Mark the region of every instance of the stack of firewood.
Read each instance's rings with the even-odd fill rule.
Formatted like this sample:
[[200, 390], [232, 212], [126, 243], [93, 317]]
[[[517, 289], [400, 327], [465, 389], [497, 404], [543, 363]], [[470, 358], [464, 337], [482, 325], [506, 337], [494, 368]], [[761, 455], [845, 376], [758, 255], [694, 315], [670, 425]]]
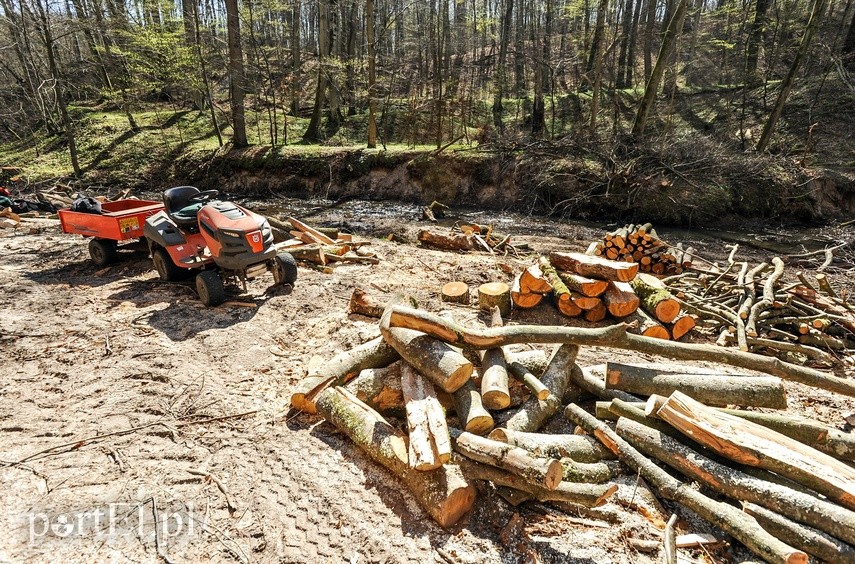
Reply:
[[515, 277], [511, 291], [511, 299], [518, 308], [531, 308], [539, 304], [545, 296], [552, 296], [552, 302], [562, 314], [571, 317], [581, 317], [590, 322], [603, 321], [607, 315], [630, 324], [639, 334], [664, 339], [680, 339], [696, 326], [694, 318], [682, 311], [680, 304], [657, 278], [647, 274], [638, 274], [639, 264], [615, 261], [580, 253], [551, 252], [548, 259], [544, 257]]
[[272, 227], [282, 232], [287, 232], [291, 238], [277, 244], [278, 248], [291, 254], [296, 260], [308, 262], [323, 268], [333, 263], [345, 262], [377, 264], [379, 260], [374, 253], [363, 248], [370, 243], [361, 241], [354, 241], [350, 234], [339, 233], [337, 229], [316, 229], [292, 217], [287, 217], [287, 224], [273, 218], [268, 218]]
[[[298, 384], [290, 399], [294, 409], [322, 415], [401, 481], [427, 513], [444, 527], [456, 523], [475, 504], [474, 480], [491, 481], [506, 500], [516, 505], [531, 499], [551, 502], [577, 515], [608, 502], [618, 488], [611, 481], [625, 470], [610, 460], [615, 457], [659, 494], [703, 518], [763, 558], [773, 562], [807, 562], [806, 552], [832, 562], [853, 561], [855, 538], [855, 471], [842, 461], [855, 461], [855, 441], [846, 433], [788, 415], [724, 409], [725, 405], [786, 410], [783, 378], [855, 397], [855, 383], [816, 370], [708, 345], [672, 343], [627, 333], [624, 324], [595, 329], [541, 326], [503, 326], [496, 307], [489, 330], [458, 325], [451, 319], [415, 308], [413, 301], [400, 297], [366, 312], [381, 315], [378, 338], [331, 358]], [[682, 364], [652, 365], [609, 364], [582, 369], [576, 362], [580, 345], [619, 348], [676, 359], [713, 361], [769, 374], [757, 376], [690, 368]], [[543, 434], [538, 432], [551, 418], [562, 413], [579, 427], [574, 434]], [[517, 352], [512, 345], [557, 343], [547, 361], [541, 351]], [[601, 400], [594, 415], [575, 404], [590, 394]], [[666, 539], [664, 549], [673, 551], [674, 519], [667, 529], [659, 518]], [[743, 503], [742, 509], [707, 496], [706, 491]], [[687, 480], [683, 482], [661, 468], [652, 459], [672, 467]], [[727, 466], [708, 457], [704, 448], [730, 461]], [[358, 302], [371, 301], [362, 293]]]
[[704, 320], [704, 325], [718, 334], [718, 344], [724, 346], [734, 344], [741, 350], [781, 355], [789, 359], [797, 357], [826, 365], [834, 364], [838, 359], [855, 362], [855, 309], [832, 286], [825, 274], [816, 272], [813, 284], [802, 271], [791, 273], [797, 281], [785, 285], [785, 263], [777, 256], [768, 263], [753, 265], [735, 258], [739, 246], [734, 244], [726, 265], [711, 264], [705, 267], [693, 267], [690, 271], [663, 279], [663, 283], [687, 310]]
[[641, 225], [629, 224], [604, 236], [603, 241], [592, 244], [590, 252], [596, 256], [633, 263], [638, 263], [642, 272], [648, 272], [659, 275], [668, 274], [678, 274], [692, 265], [695, 252], [693, 247], [683, 248], [682, 243], [672, 247], [660, 239], [650, 223]]

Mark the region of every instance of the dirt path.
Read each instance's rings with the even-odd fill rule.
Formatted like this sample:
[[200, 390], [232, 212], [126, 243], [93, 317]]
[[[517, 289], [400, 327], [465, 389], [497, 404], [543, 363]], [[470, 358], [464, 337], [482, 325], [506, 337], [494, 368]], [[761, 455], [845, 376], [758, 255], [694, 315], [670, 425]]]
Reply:
[[[62, 234], [55, 225], [33, 235], [0, 231], [0, 341], [4, 358], [0, 389], [0, 460], [22, 464], [0, 466], [4, 535], [0, 536], [0, 561], [115, 561], [452, 562], [621, 562], [653, 561], [629, 548], [627, 537], [657, 539], [657, 531], [636, 512], [622, 512], [618, 523], [585, 523], [538, 506], [522, 510], [523, 528], [508, 527], [514, 511], [483, 487], [477, 510], [451, 531], [438, 528], [384, 470], [373, 464], [332, 427], [309, 416], [287, 417], [289, 391], [315, 355], [325, 358], [377, 335], [375, 320], [346, 314], [351, 289], [360, 286], [377, 293], [409, 290], [427, 309], [442, 309], [435, 293], [441, 282], [459, 278], [473, 285], [508, 277], [523, 262], [515, 258], [451, 254], [376, 240], [371, 244], [385, 260], [378, 266], [342, 265], [329, 275], [302, 267], [294, 290], [268, 289], [269, 276], [252, 283], [248, 294], [232, 298], [245, 304], [202, 307], [190, 285], [161, 283], [143, 253], [123, 253], [120, 263], [100, 270], [89, 261], [84, 240]], [[855, 409], [852, 402], [793, 388], [792, 403], [831, 423]], [[90, 515], [99, 510], [118, 512], [118, 531], [105, 531], [105, 522]], [[567, 242], [534, 236], [527, 241], [544, 248]], [[603, 352], [591, 349], [582, 357], [585, 362], [604, 362]], [[453, 312], [462, 322], [475, 320], [473, 310], [458, 308]], [[610, 354], [610, 358], [632, 358], [632, 354]]]

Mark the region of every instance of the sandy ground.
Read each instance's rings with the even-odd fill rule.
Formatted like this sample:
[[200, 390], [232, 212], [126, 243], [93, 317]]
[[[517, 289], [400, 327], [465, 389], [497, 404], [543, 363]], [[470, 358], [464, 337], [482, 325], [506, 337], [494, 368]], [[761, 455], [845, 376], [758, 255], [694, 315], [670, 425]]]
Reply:
[[[42, 222], [40, 233], [0, 231], [0, 339], [4, 366], [0, 382], [0, 489], [3, 493], [0, 561], [129, 562], [572, 562], [577, 563], [654, 562], [659, 556], [636, 553], [627, 539], [661, 539], [661, 532], [637, 512], [613, 502], [594, 515], [569, 515], [542, 504], [513, 508], [482, 483], [475, 511], [448, 531], [437, 527], [390, 475], [367, 458], [330, 425], [313, 416], [288, 414], [288, 397], [314, 355], [324, 359], [378, 335], [375, 320], [346, 313], [351, 289], [362, 286], [379, 299], [401, 289], [415, 295], [425, 309], [442, 310], [436, 291], [447, 280], [460, 279], [472, 285], [511, 278], [510, 273], [530, 260], [481, 254], [456, 255], [372, 238], [372, 248], [384, 259], [380, 265], [341, 265], [328, 274], [302, 267], [295, 288], [270, 288], [270, 275], [252, 282], [248, 292], [217, 308], [201, 306], [191, 285], [161, 283], [145, 253], [124, 252], [118, 264], [100, 269], [92, 264], [82, 238], [61, 234], [57, 225]], [[792, 408], [837, 426], [855, 407], [852, 401], [788, 384]], [[535, 235], [518, 239], [537, 248], [580, 247], [596, 233], [574, 228], [555, 230], [561, 239]], [[682, 551], [683, 556], [709, 562], [741, 561], [747, 554], [731, 547], [709, 552]], [[629, 353], [585, 348], [580, 356], [583, 364], [638, 357]], [[687, 511], [681, 510], [681, 532], [710, 531]], [[479, 323], [475, 310], [456, 306], [452, 312], [459, 321]], [[547, 310], [515, 319], [523, 321], [561, 322]], [[634, 474], [621, 479], [624, 499], [632, 497]]]

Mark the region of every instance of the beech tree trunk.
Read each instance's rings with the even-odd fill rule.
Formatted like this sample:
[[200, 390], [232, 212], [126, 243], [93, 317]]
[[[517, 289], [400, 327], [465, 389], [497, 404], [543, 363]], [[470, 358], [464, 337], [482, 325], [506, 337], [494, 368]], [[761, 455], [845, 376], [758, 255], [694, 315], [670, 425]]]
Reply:
[[455, 451], [473, 460], [508, 471], [520, 477], [535, 486], [549, 490], [555, 490], [561, 482], [564, 472], [562, 465], [558, 460], [547, 458], [538, 458], [531, 455], [527, 450], [502, 442], [464, 432], [454, 435], [454, 447]]
[[233, 135], [232, 140], [235, 147], [240, 148], [248, 145], [246, 133], [244, 101], [245, 92], [244, 77], [244, 67], [238, 4], [238, 0], [225, 0], [227, 20], [229, 62], [228, 68], [229, 72], [229, 84], [231, 104]]
[[452, 394], [456, 412], [461, 425], [465, 431], [479, 435], [484, 435], [490, 432], [494, 426], [494, 420], [492, 416], [483, 406], [482, 399], [479, 391], [473, 382], [469, 380], [459, 389]]
[[591, 256], [581, 253], [562, 252], [552, 251], [549, 256], [549, 262], [558, 270], [565, 271], [596, 279], [627, 282], [635, 278], [638, 271], [638, 264], [613, 261], [599, 257]]
[[611, 460], [615, 458], [613, 454], [602, 446], [596, 439], [587, 435], [530, 433], [502, 428], [496, 428], [489, 434], [489, 438], [523, 448], [536, 455], [559, 459], [568, 458], [580, 463], [594, 463], [603, 460]]
[[451, 459], [451, 443], [444, 411], [437, 398], [432, 385], [411, 366], [405, 362], [401, 366], [401, 385], [406, 408], [406, 417], [409, 434], [409, 464], [411, 468], [422, 471], [435, 470]]

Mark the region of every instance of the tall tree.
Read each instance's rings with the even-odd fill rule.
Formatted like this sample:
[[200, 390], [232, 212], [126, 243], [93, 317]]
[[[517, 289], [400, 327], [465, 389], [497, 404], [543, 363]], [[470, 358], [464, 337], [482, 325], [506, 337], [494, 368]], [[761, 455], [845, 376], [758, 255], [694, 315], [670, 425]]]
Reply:
[[242, 47], [238, 6], [238, 0], [225, 0], [227, 20], [228, 48], [229, 55], [228, 64], [233, 133], [232, 141], [235, 147], [244, 147], [248, 145], [246, 130], [244, 99], [245, 95], [243, 51]]
[[367, 148], [375, 148], [377, 139], [376, 108], [376, 57], [375, 34], [375, 13], [374, 0], [366, 0], [365, 14], [366, 16], [366, 35], [368, 58], [368, 101], [369, 105], [368, 110], [368, 137]]
[[746, 51], [745, 76], [744, 80], [748, 83], [753, 83], [756, 79], [757, 70], [760, 47], [762, 43], [763, 35], [765, 30], [769, 0], [755, 0], [754, 20], [753, 20], [747, 42]]
[[848, 69], [855, 71], [855, 13], [853, 13], [852, 19], [849, 25], [847, 34], [841, 50], [841, 55], [845, 58]]
[[603, 46], [605, 34], [605, 24], [606, 12], [608, 8], [608, 0], [599, 0], [595, 32], [589, 61], [590, 71], [589, 71], [592, 84], [591, 113], [590, 120], [590, 133], [592, 136], [596, 134], [597, 120], [599, 109], [599, 103], [602, 78], [603, 54]]
[[328, 81], [325, 66], [329, 53], [329, 4], [324, 0], [319, 0], [318, 5], [318, 70], [317, 85], [314, 104], [310, 121], [302, 139], [307, 142], [316, 142], [320, 140], [320, 128], [321, 118], [326, 99], [326, 93]]
[[494, 90], [494, 99], [492, 107], [493, 121], [495, 127], [500, 134], [504, 134], [503, 111], [503, 95], [506, 78], [506, 61], [510, 32], [510, 28], [513, 12], [514, 0], [504, 0], [504, 12], [501, 17], [500, 26], [501, 30], [500, 35], [498, 64], [496, 74]]

